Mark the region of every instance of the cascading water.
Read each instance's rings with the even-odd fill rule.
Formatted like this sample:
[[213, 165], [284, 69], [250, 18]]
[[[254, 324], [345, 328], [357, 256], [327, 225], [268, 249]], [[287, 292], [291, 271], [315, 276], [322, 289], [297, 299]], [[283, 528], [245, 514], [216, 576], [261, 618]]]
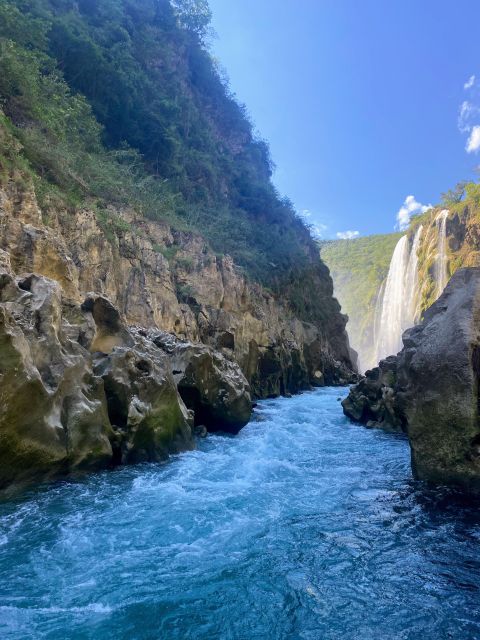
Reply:
[[396, 246], [392, 257], [380, 308], [376, 311], [375, 326], [375, 363], [389, 355], [398, 353], [402, 346], [402, 335], [405, 330], [413, 325], [418, 315], [418, 249], [423, 230], [421, 225], [416, 232], [411, 247], [407, 235], [401, 237]]
[[447, 249], [446, 228], [446, 224], [449, 213], [449, 211], [445, 209], [440, 212], [435, 219], [435, 223], [438, 228], [438, 235], [437, 254], [435, 266], [436, 295], [437, 299], [442, 293], [448, 281], [448, 262]]
[[423, 232], [423, 226], [420, 225], [414, 237], [410, 253], [405, 282], [405, 295], [407, 305], [404, 316], [404, 330], [409, 327], [418, 319], [419, 314], [418, 275], [418, 252]]
[[401, 336], [402, 320], [404, 301], [404, 281], [409, 252], [408, 249], [408, 238], [406, 235], [401, 237], [396, 246], [393, 254], [387, 278], [380, 316], [379, 329], [378, 337], [376, 343], [376, 359], [377, 361], [390, 354], [397, 353], [399, 349], [399, 336]]

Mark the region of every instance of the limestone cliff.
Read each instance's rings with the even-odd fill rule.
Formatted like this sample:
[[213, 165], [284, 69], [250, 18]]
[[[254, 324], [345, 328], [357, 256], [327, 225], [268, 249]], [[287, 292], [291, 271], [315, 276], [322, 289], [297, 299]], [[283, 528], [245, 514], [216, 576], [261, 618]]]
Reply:
[[354, 377], [355, 366], [345, 330], [346, 320], [334, 295], [331, 277], [306, 226], [289, 200], [280, 196], [272, 181], [273, 166], [267, 144], [257, 136], [243, 106], [238, 104], [210, 54], [205, 37], [208, 30], [209, 10], [199, 24], [195, 10], [162, 0], [115, 0], [109, 3], [6, 0], [0, 4], [0, 271], [2, 288], [0, 446], [1, 486], [26, 474], [31, 477], [159, 458], [193, 446], [192, 429], [237, 432], [249, 421], [253, 398], [288, 394], [324, 384], [343, 384]]
[[[303, 322], [270, 293], [246, 279], [228, 256], [216, 256], [199, 235], [172, 230], [167, 224], [147, 221], [129, 209], [108, 211], [112, 223], [108, 229], [93, 208], [59, 209], [46, 220], [38, 204], [32, 184], [13, 176], [0, 191], [0, 393], [0, 490], [12, 483], [134, 462], [160, 460], [170, 453], [193, 447], [192, 428], [237, 432], [251, 417], [251, 395], [263, 397], [300, 391], [315, 385], [345, 383], [353, 377], [344, 317], [338, 312], [322, 326]], [[323, 294], [331, 297], [331, 281], [327, 278]]]
[[456, 485], [476, 492], [480, 492], [480, 398], [479, 391], [480, 367], [479, 363], [480, 335], [480, 268], [468, 268], [457, 271], [438, 300], [425, 313], [421, 323], [405, 332], [403, 337], [404, 349], [397, 355], [380, 362], [379, 367], [367, 372], [366, 377], [350, 391], [350, 395], [343, 403], [344, 412], [351, 418], [372, 427], [405, 431], [408, 435], [412, 454], [412, 468], [417, 478], [433, 482]]
[[10, 485], [129, 463], [163, 460], [169, 453], [182, 451], [193, 447], [192, 427], [200, 426], [204, 429], [238, 432], [251, 418], [251, 401], [248, 383], [237, 364], [209, 347], [180, 341], [169, 334], [153, 329], [127, 328], [118, 311], [105, 296], [91, 294], [80, 304], [66, 295], [57, 281], [35, 274], [17, 277], [11, 272], [8, 255], [2, 251], [0, 275], [0, 492]]
[[[284, 304], [260, 286], [248, 281], [228, 256], [216, 256], [199, 235], [172, 230], [166, 223], [147, 221], [132, 210], [110, 210], [109, 215], [114, 222], [106, 231], [94, 209], [55, 210], [46, 221], [38, 205], [33, 188], [12, 180], [0, 192], [0, 247], [8, 257], [15, 274], [34, 272], [56, 280], [70, 299], [81, 302], [89, 291], [104, 295], [118, 308], [128, 324], [159, 328], [183, 339], [206, 344], [225, 353], [239, 364], [250, 383], [255, 397], [266, 397], [305, 389], [313, 384], [346, 382], [352, 374], [351, 356], [345, 331], [345, 320], [338, 309], [321, 325], [300, 321]], [[322, 296], [332, 305], [332, 284], [327, 272], [322, 285], [324, 290], [312, 291], [312, 296]]]

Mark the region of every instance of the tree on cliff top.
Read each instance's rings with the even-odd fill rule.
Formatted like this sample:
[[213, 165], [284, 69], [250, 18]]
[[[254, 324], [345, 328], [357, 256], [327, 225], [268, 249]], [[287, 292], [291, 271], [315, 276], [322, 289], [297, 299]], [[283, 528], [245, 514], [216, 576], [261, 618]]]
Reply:
[[209, 28], [212, 18], [212, 14], [207, 0], [171, 0], [171, 3], [182, 27], [196, 34], [203, 43], [206, 36], [209, 32]]
[[[237, 103], [204, 45], [212, 14], [205, 0], [54, 0], [4, 0], [0, 5], [0, 46], [9, 54], [0, 58], [0, 102], [23, 149], [23, 154], [40, 181], [42, 192], [49, 188], [68, 194], [71, 203], [93, 198], [102, 211], [119, 200], [140, 209], [146, 217], [167, 219], [172, 225], [202, 233], [217, 253], [229, 253], [250, 277], [287, 297], [297, 313], [307, 320], [327, 316], [331, 285], [309, 232], [289, 201], [280, 197], [271, 181], [272, 164], [267, 144], [256, 136], [244, 106]], [[315, 277], [316, 297], [297, 282]], [[95, 132], [95, 144], [89, 142], [90, 132]]]

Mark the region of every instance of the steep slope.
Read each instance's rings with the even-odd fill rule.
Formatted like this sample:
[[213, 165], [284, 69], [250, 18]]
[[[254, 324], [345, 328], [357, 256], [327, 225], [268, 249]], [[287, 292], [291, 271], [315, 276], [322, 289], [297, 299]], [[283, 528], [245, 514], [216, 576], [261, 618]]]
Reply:
[[[37, 221], [61, 237], [64, 258], [80, 263], [81, 242], [89, 233], [78, 233], [79, 223], [90, 230], [89, 249], [106, 262], [98, 267], [100, 275], [91, 274], [99, 260], [89, 263], [88, 279], [80, 265], [78, 291], [101, 286], [124, 311], [129, 321], [153, 322], [191, 338], [202, 337], [192, 320], [185, 332], [184, 314], [179, 312], [178, 302], [187, 306], [193, 318], [203, 306], [226, 309], [219, 264], [230, 254], [240, 282], [248, 282], [261, 309], [272, 296], [281, 310], [276, 314], [286, 325], [308, 323], [299, 333], [316, 331], [327, 361], [351, 365], [341, 309], [333, 296], [331, 279], [307, 230], [288, 201], [279, 197], [270, 181], [271, 163], [266, 144], [254, 136], [244, 108], [238, 105], [222, 80], [203, 43], [209, 17], [204, 3], [169, 3], [165, 1], [109, 0], [103, 3], [63, 0], [7, 1], [0, 8], [0, 82], [2, 146], [0, 160], [7, 201], [27, 199], [38, 205]], [[290, 352], [299, 331], [283, 327], [257, 339], [262, 348], [275, 353], [273, 360], [285, 362], [283, 351]], [[133, 274], [108, 257], [112, 244], [132, 262]], [[276, 393], [283, 387], [292, 391], [305, 385], [305, 373], [300, 384], [277, 381], [258, 393]], [[34, 261], [25, 259], [17, 269], [50, 268], [48, 259]], [[207, 262], [214, 274], [208, 295], [203, 273]], [[166, 298], [155, 289], [158, 282], [167, 280], [171, 292]], [[251, 376], [253, 383], [259, 365], [250, 364]], [[112, 269], [108, 284], [99, 277]], [[237, 310], [243, 314], [249, 303], [240, 303]], [[274, 352], [280, 335], [283, 348]], [[7, 250], [13, 240], [6, 238], [3, 245]]]
[[266, 144], [253, 136], [251, 123], [222, 80], [203, 42], [209, 19], [205, 3], [138, 0], [74, 1], [64, 0], [9, 0], [0, 4], [0, 275], [2, 407], [0, 413], [1, 486], [26, 475], [37, 477], [140, 460], [158, 460], [170, 452], [192, 447], [192, 428], [237, 431], [249, 420], [252, 396], [265, 397], [297, 392], [315, 385], [344, 384], [354, 376], [344, 317], [334, 296], [332, 280], [307, 229], [287, 200], [280, 198], [270, 180], [271, 165]]
[[[167, 0], [109, 0], [99, 3], [88, 0], [8, 0], [0, 5], [0, 95], [4, 110], [33, 170], [44, 179], [41, 186], [42, 208], [53, 191], [76, 203], [92, 197], [101, 213], [111, 204], [129, 205], [151, 220], [168, 220], [175, 228], [199, 231], [216, 253], [229, 254], [252, 279], [283, 295], [302, 320], [324, 320], [339, 311], [328, 290], [328, 275], [317, 258], [315, 244], [288, 200], [280, 197], [271, 183], [272, 163], [266, 143], [254, 136], [245, 108], [239, 105], [224, 82], [202, 41], [208, 25], [208, 13], [202, 12], [205, 2], [175, 2], [175, 11]], [[310, 295], [313, 288], [318, 289], [318, 295]]]

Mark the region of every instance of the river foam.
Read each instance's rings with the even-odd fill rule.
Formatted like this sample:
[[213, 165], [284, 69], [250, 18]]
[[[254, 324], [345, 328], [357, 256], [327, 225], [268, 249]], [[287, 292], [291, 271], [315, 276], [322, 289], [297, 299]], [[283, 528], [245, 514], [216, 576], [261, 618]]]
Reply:
[[18, 500], [0, 504], [0, 638], [12, 639], [222, 639], [397, 639], [480, 638], [479, 583], [480, 520], [476, 506], [464, 503], [448, 492], [429, 490], [410, 479], [408, 442], [402, 437], [350, 425], [342, 415], [338, 389], [323, 389], [289, 399], [260, 402], [253, 421], [236, 437], [213, 435], [200, 442], [198, 450], [182, 454], [161, 465], [145, 465], [94, 475], [78, 483], [62, 483], [37, 489]]

